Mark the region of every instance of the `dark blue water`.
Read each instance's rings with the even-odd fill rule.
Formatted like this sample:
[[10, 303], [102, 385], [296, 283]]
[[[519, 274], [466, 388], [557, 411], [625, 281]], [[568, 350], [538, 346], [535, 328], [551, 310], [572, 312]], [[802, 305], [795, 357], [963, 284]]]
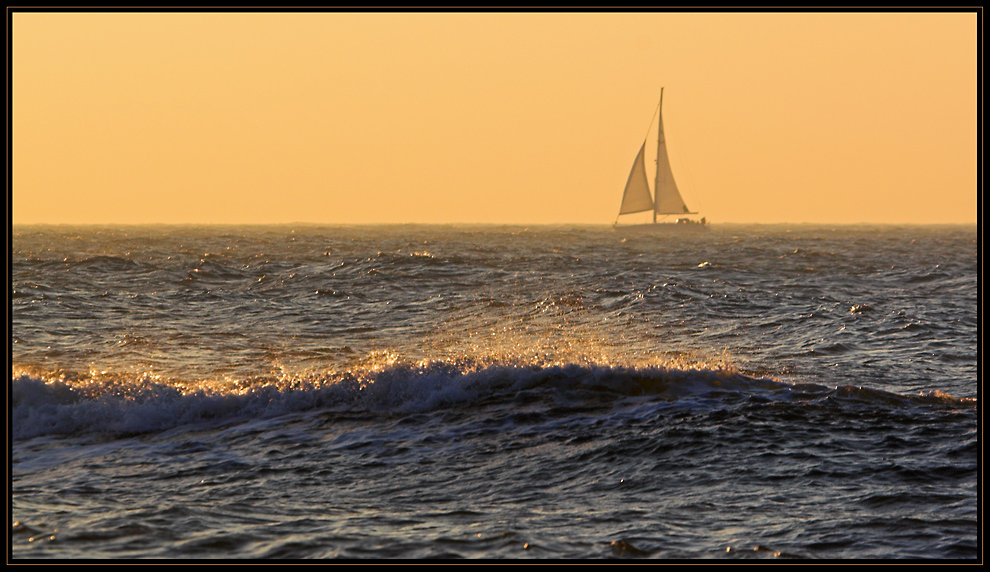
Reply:
[[12, 248], [11, 529], [13, 558], [402, 558], [640, 558], [975, 559], [979, 557], [978, 240], [975, 227], [714, 226], [709, 233], [625, 234], [606, 227], [389, 226], [226, 226], [14, 227]]

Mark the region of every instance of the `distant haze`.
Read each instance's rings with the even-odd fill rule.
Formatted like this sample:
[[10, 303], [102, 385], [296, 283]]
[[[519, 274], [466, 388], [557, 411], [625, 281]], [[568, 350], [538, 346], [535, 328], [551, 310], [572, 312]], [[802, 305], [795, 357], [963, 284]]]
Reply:
[[977, 12], [895, 13], [12, 13], [12, 214], [14, 223], [611, 223], [616, 218], [626, 178], [664, 86], [663, 120], [674, 174], [687, 204], [713, 222], [972, 223], [977, 220], [978, 17]]

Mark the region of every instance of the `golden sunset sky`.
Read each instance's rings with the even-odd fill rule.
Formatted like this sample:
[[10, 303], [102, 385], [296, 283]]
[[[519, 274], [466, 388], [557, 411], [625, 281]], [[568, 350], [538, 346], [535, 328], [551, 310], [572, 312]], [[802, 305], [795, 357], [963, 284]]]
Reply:
[[12, 217], [14, 223], [613, 223], [624, 185], [664, 86], [663, 116], [673, 172], [687, 204], [713, 222], [910, 223], [975, 223], [981, 181], [977, 181], [978, 13], [88, 13], [12, 13]]

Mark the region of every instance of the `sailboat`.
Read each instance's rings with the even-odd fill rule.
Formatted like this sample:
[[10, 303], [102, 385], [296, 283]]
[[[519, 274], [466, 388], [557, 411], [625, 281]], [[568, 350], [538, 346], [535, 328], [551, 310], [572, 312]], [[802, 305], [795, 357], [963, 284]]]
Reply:
[[[695, 215], [699, 213], [690, 211], [681, 196], [675, 183], [668, 156], [665, 142], [662, 118], [662, 104], [663, 88], [661, 88], [660, 101], [654, 116], [658, 118], [658, 138], [655, 181], [654, 186], [656, 192], [651, 194], [645, 166], [646, 138], [634, 162], [627, 181], [618, 216], [648, 211], [653, 211], [653, 224], [618, 225], [618, 217], [613, 228], [627, 230], [657, 230], [661, 229], [694, 230], [708, 230], [707, 222], [704, 217], [698, 221], [683, 215]], [[658, 222], [657, 216], [681, 215], [672, 222]]]

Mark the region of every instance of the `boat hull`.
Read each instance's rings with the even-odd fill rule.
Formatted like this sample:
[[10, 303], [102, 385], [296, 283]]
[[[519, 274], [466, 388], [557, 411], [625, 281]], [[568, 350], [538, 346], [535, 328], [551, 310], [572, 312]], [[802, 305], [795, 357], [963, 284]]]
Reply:
[[644, 224], [613, 225], [613, 230], [623, 233], [632, 234], [660, 234], [705, 233], [710, 230], [708, 224], [692, 223], [648, 223]]

